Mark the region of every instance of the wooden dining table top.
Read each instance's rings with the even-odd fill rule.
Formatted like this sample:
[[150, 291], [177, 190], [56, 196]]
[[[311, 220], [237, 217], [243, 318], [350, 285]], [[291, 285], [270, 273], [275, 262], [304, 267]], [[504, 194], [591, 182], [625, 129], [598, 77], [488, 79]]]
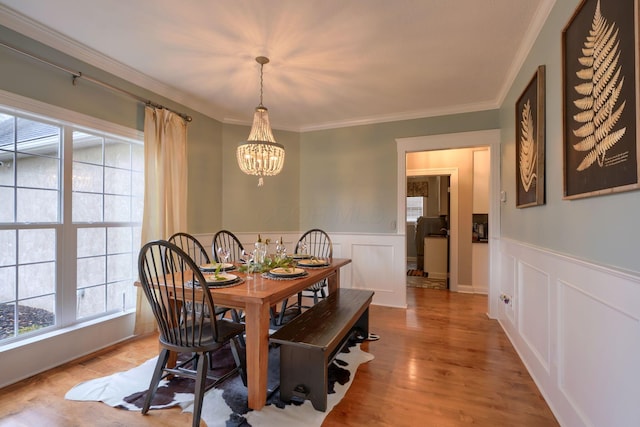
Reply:
[[351, 259], [341, 259], [335, 258], [327, 267], [297, 267], [304, 269], [308, 275], [295, 278], [270, 278], [261, 273], [243, 273], [235, 269], [226, 272], [244, 278], [244, 282], [239, 285], [221, 288], [209, 287], [211, 293], [216, 304], [241, 308], [249, 301], [259, 301], [272, 304], [277, 303], [290, 296], [328, 277], [327, 273], [334, 271], [350, 263]]

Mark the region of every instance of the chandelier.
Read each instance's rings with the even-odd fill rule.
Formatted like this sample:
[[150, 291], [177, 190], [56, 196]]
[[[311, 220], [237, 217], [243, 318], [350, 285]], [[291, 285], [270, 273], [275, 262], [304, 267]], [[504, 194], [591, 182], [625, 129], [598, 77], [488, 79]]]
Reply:
[[273, 135], [270, 124], [267, 109], [263, 104], [263, 66], [269, 62], [269, 58], [261, 56], [255, 58], [260, 65], [260, 103], [255, 110], [252, 127], [248, 138], [246, 142], [241, 142], [238, 147], [236, 152], [238, 164], [241, 170], [248, 175], [254, 175], [259, 177], [258, 186], [262, 186], [264, 182], [262, 177], [276, 175], [281, 172], [284, 163], [285, 153], [283, 145], [276, 142]]

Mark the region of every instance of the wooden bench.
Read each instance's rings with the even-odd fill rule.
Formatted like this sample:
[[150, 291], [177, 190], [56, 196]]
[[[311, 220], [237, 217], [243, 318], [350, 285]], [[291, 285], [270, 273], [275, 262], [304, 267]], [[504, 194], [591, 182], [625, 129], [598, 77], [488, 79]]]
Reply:
[[374, 291], [340, 288], [282, 327], [270, 337], [271, 342], [280, 344], [280, 399], [287, 403], [293, 398], [310, 400], [316, 410], [326, 411], [328, 387], [328, 366], [342, 349], [356, 330], [363, 336], [368, 336], [368, 319], [369, 308]]

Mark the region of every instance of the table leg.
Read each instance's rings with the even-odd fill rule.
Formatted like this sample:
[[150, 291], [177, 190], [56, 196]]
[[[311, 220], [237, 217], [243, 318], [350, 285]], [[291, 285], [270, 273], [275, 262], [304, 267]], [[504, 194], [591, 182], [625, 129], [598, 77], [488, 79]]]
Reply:
[[269, 304], [251, 303], [247, 303], [246, 308], [246, 355], [248, 390], [248, 407], [255, 410], [259, 410], [266, 404], [267, 391], [269, 348], [269, 329], [270, 321]]
[[335, 270], [333, 274], [332, 274], [327, 278], [328, 282], [328, 290], [330, 294], [336, 292], [340, 285], [340, 270], [339, 268]]

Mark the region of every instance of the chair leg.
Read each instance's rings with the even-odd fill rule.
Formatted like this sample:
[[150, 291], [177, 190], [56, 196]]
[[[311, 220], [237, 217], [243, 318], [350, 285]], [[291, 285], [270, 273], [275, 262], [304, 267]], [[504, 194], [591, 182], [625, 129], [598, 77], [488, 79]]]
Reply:
[[235, 337], [230, 340], [230, 344], [233, 357], [237, 368], [238, 368], [240, 376], [245, 387], [247, 387], [246, 364], [246, 348], [237, 337]]
[[278, 326], [279, 313], [277, 313], [274, 307], [270, 307], [270, 317], [271, 325], [274, 326]]
[[233, 309], [231, 309], [232, 320], [237, 323], [241, 323], [242, 319], [242, 317], [241, 310]]
[[152, 399], [156, 391], [161, 378], [167, 363], [169, 356], [169, 350], [165, 349], [162, 349], [158, 357], [156, 365], [145, 399], [141, 413], [146, 414], [150, 408]]
[[192, 427], [200, 427], [200, 421], [204, 394], [206, 386], [207, 370], [209, 363], [209, 353], [205, 353], [196, 358], [197, 362], [197, 374], [194, 395], [194, 406]]
[[287, 308], [287, 305], [288, 299], [286, 299], [282, 302], [281, 307], [281, 309], [277, 319], [276, 326], [280, 326], [283, 324], [285, 312]]

